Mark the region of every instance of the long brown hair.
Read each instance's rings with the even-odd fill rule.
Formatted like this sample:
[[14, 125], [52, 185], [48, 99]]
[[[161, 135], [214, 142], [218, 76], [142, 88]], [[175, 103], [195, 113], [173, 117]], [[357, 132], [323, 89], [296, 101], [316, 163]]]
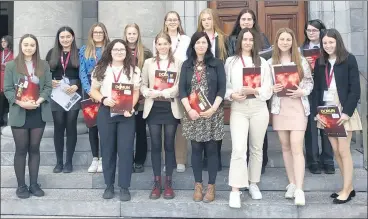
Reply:
[[281, 64], [280, 57], [280, 50], [278, 46], [278, 42], [279, 38], [282, 33], [287, 33], [291, 35], [292, 39], [292, 45], [290, 55], [291, 53], [291, 61], [295, 63], [297, 67], [300, 79], [300, 80], [303, 79], [304, 75], [304, 71], [302, 67], [301, 60], [301, 56], [299, 51], [298, 48], [296, 37], [293, 31], [289, 28], [281, 28], [277, 31], [274, 43], [274, 47], [272, 57], [272, 64]]
[[251, 50], [251, 54], [252, 60], [255, 66], [260, 66], [261, 64], [261, 60], [259, 54], [260, 49], [261, 47], [261, 43], [260, 45], [261, 40], [260, 35], [258, 31], [252, 28], [251, 29], [247, 28], [243, 28], [245, 29], [242, 29], [237, 37], [236, 48], [236, 52], [237, 58], [241, 57], [242, 55], [242, 43], [244, 35], [247, 32], [251, 33], [253, 37], [253, 46]]
[[99, 22], [97, 22], [92, 25], [88, 33], [88, 38], [86, 46], [85, 54], [84, 54], [86, 58], [94, 58], [96, 54], [95, 53], [96, 46], [94, 41], [93, 38], [93, 32], [95, 27], [101, 27], [104, 33], [104, 41], [102, 49], [103, 50], [107, 45], [110, 41], [106, 27], [103, 23]]
[[[336, 41], [336, 46], [335, 50], [336, 58], [336, 64], [339, 64], [343, 62], [348, 58], [349, 54], [345, 46], [342, 38], [340, 33], [335, 29], [327, 29], [323, 35], [321, 39], [321, 42], [323, 38], [327, 36], [328, 37], [334, 38]], [[329, 55], [323, 48], [323, 42], [322, 45], [322, 54], [320, 58], [320, 65], [325, 65], [328, 61]]]
[[[130, 27], [134, 28], [137, 30], [138, 36], [136, 43], [136, 47], [137, 53], [138, 64], [137, 66], [142, 70], [145, 59], [144, 61], [144, 46], [142, 42], [141, 35], [141, 33], [139, 27], [136, 23], [132, 23], [127, 25], [126, 26], [124, 29], [124, 34], [123, 38], [127, 43], [127, 29]], [[134, 58], [133, 56], [132, 59]]]
[[22, 51], [22, 46], [23, 40], [27, 38], [31, 38], [35, 41], [36, 45], [36, 50], [34, 54], [32, 56], [32, 62], [33, 62], [35, 66], [35, 70], [34, 74], [39, 77], [43, 75], [44, 73], [44, 62], [41, 60], [40, 55], [39, 44], [37, 39], [34, 35], [30, 34], [26, 34], [21, 37], [19, 44], [19, 53], [14, 60], [16, 67], [16, 71], [24, 75], [28, 75], [27, 67], [26, 67], [25, 63], [24, 54]]
[[[112, 60], [112, 50], [116, 43], [121, 43], [125, 46], [126, 52], [126, 56], [123, 62], [124, 68], [124, 73], [130, 81], [131, 78], [130, 75], [132, 65], [131, 62], [132, 56], [131, 51], [128, 45], [124, 40], [120, 39], [115, 39], [107, 45], [105, 49], [102, 54], [101, 58], [98, 62], [95, 68], [93, 75], [99, 81], [103, 81], [107, 67], [111, 64]], [[132, 72], [135, 73], [133, 68]]]
[[[170, 36], [167, 33], [161, 32], [155, 37], [155, 44], [157, 43], [158, 39], [162, 38], [167, 40], [170, 44], [171, 45], [172, 43]], [[170, 63], [175, 62], [175, 60], [170, 46], [168, 55], [168, 59]], [[155, 60], [161, 61], [160, 60], [159, 53], [156, 48], [156, 55]]]
[[177, 30], [177, 32], [181, 35], [185, 34], [183, 27], [182, 27], [180, 15], [179, 16], [178, 12], [174, 11], [170, 11], [165, 15], [164, 20], [164, 22], [162, 31], [166, 33], [168, 33], [168, 29], [165, 23], [169, 14], [175, 14], [177, 17], [179, 22]]
[[216, 33], [217, 31], [218, 37], [218, 43], [219, 53], [220, 53], [218, 58], [224, 61], [226, 61], [225, 60], [227, 56], [227, 51], [225, 43], [227, 35], [221, 30], [220, 26], [219, 17], [216, 11], [216, 10], [208, 8], [204, 9], [204, 11], [203, 9], [198, 17], [198, 22], [197, 31], [204, 31], [204, 29], [202, 25], [202, 18], [204, 14], [209, 14], [212, 18], [213, 28]]

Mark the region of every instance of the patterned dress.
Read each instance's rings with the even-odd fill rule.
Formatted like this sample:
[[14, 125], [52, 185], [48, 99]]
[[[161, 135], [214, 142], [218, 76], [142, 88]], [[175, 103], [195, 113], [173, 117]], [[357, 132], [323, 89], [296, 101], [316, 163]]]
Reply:
[[[191, 120], [187, 114], [184, 115], [183, 120], [183, 136], [189, 140], [193, 140], [199, 142], [206, 142], [212, 140], [219, 140], [223, 139], [224, 135], [224, 111], [222, 106], [220, 106], [217, 111], [213, 114], [211, 118], [205, 118], [201, 117], [195, 121]], [[206, 68], [203, 62], [201, 62], [196, 64], [195, 69], [198, 73], [200, 78], [200, 82], [198, 82], [196, 74], [193, 74], [191, 84], [192, 84], [191, 88], [191, 92], [198, 88], [201, 88], [207, 98], [208, 96], [208, 88], [206, 72]]]

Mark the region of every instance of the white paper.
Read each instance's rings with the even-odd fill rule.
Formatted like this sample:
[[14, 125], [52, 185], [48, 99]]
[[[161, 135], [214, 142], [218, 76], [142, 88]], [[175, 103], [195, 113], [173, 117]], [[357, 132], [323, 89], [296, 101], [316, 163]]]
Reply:
[[75, 103], [77, 103], [80, 98], [81, 100], [81, 96], [77, 93], [74, 93], [70, 95], [69, 95], [63, 91], [70, 86], [63, 81], [65, 80], [61, 80], [60, 83], [60, 85], [52, 90], [51, 99], [52, 99], [61, 106], [64, 110], [69, 111]]

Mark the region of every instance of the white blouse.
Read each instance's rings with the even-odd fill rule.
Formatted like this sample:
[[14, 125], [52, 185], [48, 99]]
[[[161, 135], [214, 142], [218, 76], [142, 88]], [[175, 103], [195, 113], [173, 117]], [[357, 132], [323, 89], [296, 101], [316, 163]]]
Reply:
[[[226, 88], [225, 99], [231, 100], [231, 93], [237, 92], [241, 90], [243, 86], [243, 64], [241, 58], [237, 56], [232, 56], [227, 59], [225, 64], [226, 80]], [[261, 87], [255, 89], [258, 91], [259, 95], [255, 95], [257, 99], [262, 100], [260, 101], [265, 101], [271, 98], [272, 94], [272, 79], [270, 67], [266, 60], [261, 57]], [[253, 67], [254, 65], [251, 57], [243, 56], [244, 62], [246, 67]]]
[[[105, 75], [103, 81], [97, 81], [97, 78], [92, 76], [92, 81], [91, 86], [97, 89], [99, 89], [101, 94], [106, 97], [111, 97], [112, 85], [112, 83], [115, 83], [114, 74], [114, 72], [117, 78], [120, 71], [123, 67], [111, 67], [110, 65], [106, 68]], [[122, 83], [133, 84], [134, 86], [134, 90], [139, 90], [141, 81], [141, 73], [139, 68], [135, 66], [135, 73], [133, 73], [133, 69], [131, 66], [130, 81], [127, 76], [123, 70], [119, 79], [116, 83]], [[94, 74], [93, 72], [92, 75]]]
[[[171, 37], [172, 44], [171, 45], [171, 49], [173, 53], [175, 59], [179, 60], [183, 62], [187, 59], [186, 53], [190, 43], [190, 39], [189, 37], [185, 35], [181, 35], [178, 33], [177, 37]], [[153, 50], [153, 55], [156, 56], [156, 52], [155, 41], [153, 41], [153, 47], [152, 52]]]

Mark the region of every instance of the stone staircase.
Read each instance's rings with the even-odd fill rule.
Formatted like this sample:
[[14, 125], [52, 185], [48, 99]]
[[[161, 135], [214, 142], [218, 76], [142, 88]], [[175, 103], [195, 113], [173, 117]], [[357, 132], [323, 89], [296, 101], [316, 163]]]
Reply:
[[[131, 187], [132, 200], [128, 202], [119, 202], [117, 189], [115, 198], [111, 200], [101, 199], [105, 187], [102, 173], [88, 174], [87, 169], [92, 160], [88, 138], [85, 127], [80, 123], [77, 147], [73, 160], [74, 172], [67, 174], [53, 174], [52, 170], [56, 161], [52, 137], [52, 128], [46, 128], [44, 137], [41, 143], [41, 165], [39, 175], [39, 182], [47, 195], [41, 198], [33, 197], [23, 200], [17, 198], [15, 192], [17, 185], [13, 167], [14, 143], [8, 127], [2, 130], [1, 143], [1, 217], [19, 217], [23, 215], [27, 217], [56, 216], [66, 217], [70, 216], [79, 217], [108, 217], [141, 218], [250, 218], [255, 217], [262, 218], [266, 217], [287, 218], [322, 217], [367, 218], [367, 172], [363, 167], [363, 155], [355, 149], [358, 145], [352, 145], [352, 151], [354, 163], [354, 187], [358, 195], [351, 201], [344, 205], [334, 205], [329, 195], [341, 188], [341, 177], [338, 168], [335, 175], [320, 174], [315, 176], [306, 170], [304, 190], [306, 197], [306, 206], [298, 207], [294, 206], [293, 201], [284, 199], [285, 188], [288, 183], [282, 159], [281, 147], [276, 133], [269, 129], [269, 160], [268, 165], [259, 185], [263, 195], [263, 200], [252, 200], [247, 192], [243, 192], [242, 209], [229, 209], [228, 202], [230, 188], [228, 184], [228, 172], [231, 150], [230, 135], [228, 131], [223, 142], [222, 158], [224, 170], [218, 173], [216, 184], [217, 191], [216, 201], [209, 204], [192, 202], [194, 179], [190, 165], [190, 150], [188, 154], [188, 169], [183, 173], [173, 173], [173, 186], [177, 196], [172, 200], [159, 199], [154, 201], [148, 198], [152, 184], [152, 173], [150, 151], [147, 156], [144, 173], [133, 173]], [[207, 182], [207, 172], [203, 173], [204, 184]], [[28, 174], [26, 174], [26, 183], [28, 180]]]

